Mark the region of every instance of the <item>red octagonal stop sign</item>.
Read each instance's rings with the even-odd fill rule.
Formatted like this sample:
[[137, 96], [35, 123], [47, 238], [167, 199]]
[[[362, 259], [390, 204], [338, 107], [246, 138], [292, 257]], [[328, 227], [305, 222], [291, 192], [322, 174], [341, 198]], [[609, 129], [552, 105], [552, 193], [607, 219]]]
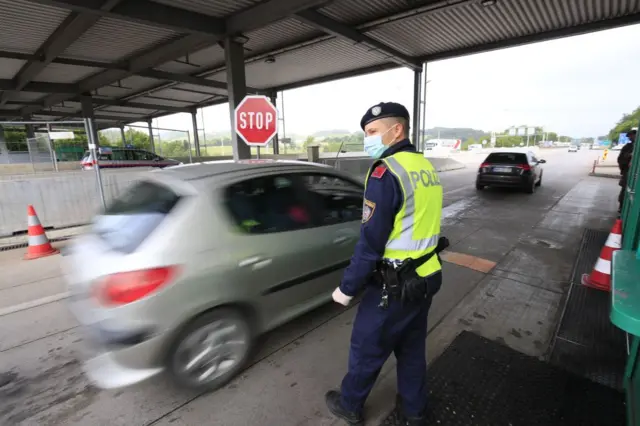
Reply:
[[278, 112], [275, 107], [266, 96], [254, 95], [250, 95], [245, 97], [235, 109], [235, 132], [244, 140], [247, 145], [254, 147], [262, 147], [267, 146], [271, 139], [277, 134]]

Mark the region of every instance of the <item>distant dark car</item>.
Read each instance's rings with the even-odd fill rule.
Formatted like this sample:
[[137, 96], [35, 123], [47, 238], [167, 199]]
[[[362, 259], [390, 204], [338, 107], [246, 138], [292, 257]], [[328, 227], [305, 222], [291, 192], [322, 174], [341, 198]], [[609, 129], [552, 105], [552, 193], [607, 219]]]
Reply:
[[511, 187], [520, 188], [529, 193], [534, 193], [536, 187], [541, 185], [543, 172], [542, 164], [547, 162], [542, 159], [537, 159], [532, 152], [495, 152], [490, 154], [481, 165], [478, 171], [476, 182], [476, 190], [483, 190], [486, 186], [501, 187]]

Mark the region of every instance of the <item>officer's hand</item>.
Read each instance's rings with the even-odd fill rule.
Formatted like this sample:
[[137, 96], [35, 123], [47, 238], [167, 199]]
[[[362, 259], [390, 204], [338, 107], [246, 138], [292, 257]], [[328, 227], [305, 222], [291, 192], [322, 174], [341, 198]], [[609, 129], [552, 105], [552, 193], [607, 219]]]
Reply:
[[338, 286], [334, 291], [332, 295], [332, 297], [335, 302], [340, 304], [344, 306], [348, 306], [353, 297], [345, 295], [340, 289]]

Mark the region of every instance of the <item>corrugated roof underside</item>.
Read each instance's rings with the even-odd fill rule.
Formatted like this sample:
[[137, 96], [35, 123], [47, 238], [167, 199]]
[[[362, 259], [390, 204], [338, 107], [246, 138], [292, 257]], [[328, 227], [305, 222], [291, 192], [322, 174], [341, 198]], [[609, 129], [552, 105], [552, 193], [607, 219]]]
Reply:
[[376, 28], [366, 33], [408, 55], [421, 56], [433, 54], [531, 35], [618, 17], [632, 13], [640, 13], [640, 0], [504, 0], [491, 7], [484, 7], [475, 2], [457, 6], [451, 6], [428, 13], [397, 21]]
[[193, 74], [212, 67], [217, 64], [224, 63], [224, 50], [218, 45], [214, 45], [202, 50], [189, 54], [189, 56], [184, 56], [175, 61], [168, 62], [156, 68], [166, 71], [185, 74]]
[[246, 34], [249, 40], [245, 45], [245, 55], [249, 57], [255, 54], [269, 50], [273, 50], [311, 37], [324, 35], [325, 33], [295, 19], [291, 18], [282, 20], [255, 31], [250, 32]]
[[102, 18], [66, 50], [63, 55], [73, 57], [93, 60], [114, 62], [124, 59], [144, 50], [148, 49], [162, 42], [177, 37], [179, 33], [166, 29], [125, 21], [108, 18]]
[[[169, 88], [167, 89], [161, 90], [153, 93], [153, 96], [157, 96], [163, 98], [191, 103], [198, 103], [206, 100], [210, 98], [216, 94], [208, 94], [189, 92], [178, 90], [173, 89], [175, 88]], [[182, 105], [184, 106], [184, 102]]]
[[105, 86], [97, 90], [99, 95], [99, 96], [106, 97], [120, 98], [156, 85], [162, 82], [160, 80], [137, 76], [131, 76], [109, 86]]
[[111, 112], [121, 114], [126, 115], [124, 114], [144, 115], [148, 115], [154, 113], [158, 108], [151, 108], [147, 109], [141, 108], [136, 108], [116, 106], [110, 106], [100, 111]]
[[45, 6], [22, 0], [0, 0], [0, 50], [18, 51], [28, 53], [34, 53], [48, 38], [68, 15], [68, 11], [58, 8]]
[[12, 94], [12, 100], [17, 101], [34, 101], [38, 100], [47, 95], [46, 93], [34, 92], [20, 92]]
[[227, 94], [226, 89], [221, 89], [190, 84], [179, 84], [172, 87], [173, 90], [179, 90], [189, 92], [189, 91], [197, 93], [207, 94], [211, 95], [220, 94]]
[[[374, 51], [370, 51], [365, 47], [355, 46], [350, 42], [339, 39], [333, 39], [326, 42], [313, 45], [297, 50], [278, 55], [275, 63], [269, 64], [263, 61], [258, 61], [248, 64], [246, 68], [246, 77], [247, 85], [261, 89], [279, 86], [309, 79], [380, 64], [388, 62], [385, 57]], [[226, 81], [226, 71], [209, 77], [218, 81]]]
[[318, 11], [338, 21], [346, 23], [350, 25], [355, 25], [388, 16], [409, 8], [410, 2], [406, 0], [367, 0], [365, 8], [362, 1], [345, 0], [337, 0], [332, 2]]
[[144, 96], [135, 98], [135, 102], [145, 103], [157, 105], [161, 106], [163, 105], [167, 106], [180, 107], [184, 107], [188, 106], [192, 102], [186, 103], [188, 102], [182, 102], [178, 100], [166, 98], [158, 95], [154, 92], [151, 96]]
[[261, 2], [261, 0], [176, 0], [152, 0], [153, 2], [175, 7], [206, 15], [217, 17], [224, 17], [239, 11], [252, 7], [252, 6]]
[[101, 69], [81, 66], [77, 66], [55, 63], [50, 63], [36, 78], [36, 80], [59, 83], [74, 83], [90, 75], [101, 71]]
[[145, 115], [139, 110], [134, 113], [125, 113], [109, 110], [111, 109], [102, 109], [98, 111], [95, 112], [101, 116], [122, 117], [130, 117], [133, 119], [138, 119], [144, 117]]
[[13, 79], [18, 72], [27, 61], [19, 60], [2, 58], [0, 61], [0, 79]]

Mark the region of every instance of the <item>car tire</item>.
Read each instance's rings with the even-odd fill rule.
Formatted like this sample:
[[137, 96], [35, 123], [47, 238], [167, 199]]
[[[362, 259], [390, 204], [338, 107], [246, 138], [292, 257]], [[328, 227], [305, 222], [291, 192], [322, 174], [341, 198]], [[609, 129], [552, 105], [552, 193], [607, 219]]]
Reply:
[[[216, 390], [225, 385], [244, 369], [250, 358], [253, 347], [253, 335], [248, 319], [237, 310], [228, 308], [221, 308], [209, 312], [197, 317], [183, 329], [179, 332], [168, 351], [166, 365], [170, 376], [178, 386], [200, 392], [207, 392]], [[233, 364], [222, 367], [222, 363], [231, 361], [220, 361], [217, 365], [217, 369], [226, 368], [222, 371], [204, 380], [198, 380], [196, 371], [188, 372], [189, 364], [194, 362], [207, 349], [217, 351], [217, 363], [231, 348], [235, 351]], [[235, 327], [234, 333], [238, 341], [231, 346], [228, 341], [217, 344], [207, 340], [212, 338], [209, 333], [217, 332], [222, 337], [221, 327]], [[203, 363], [203, 368], [205, 372], [213, 368], [212, 364]], [[215, 357], [216, 353], [204, 356], [200, 359], [209, 359]], [[201, 365], [194, 365], [191, 370], [195, 370]], [[205, 336], [205, 343], [199, 340]], [[238, 344], [241, 340], [243, 344]]]
[[476, 183], [476, 190], [478, 190], [479, 191], [484, 189], [485, 187], [486, 186]]
[[533, 194], [534, 193], [536, 188], [535, 179], [532, 179], [532, 182], [526, 187], [525, 188], [526, 193], [531, 194]]

